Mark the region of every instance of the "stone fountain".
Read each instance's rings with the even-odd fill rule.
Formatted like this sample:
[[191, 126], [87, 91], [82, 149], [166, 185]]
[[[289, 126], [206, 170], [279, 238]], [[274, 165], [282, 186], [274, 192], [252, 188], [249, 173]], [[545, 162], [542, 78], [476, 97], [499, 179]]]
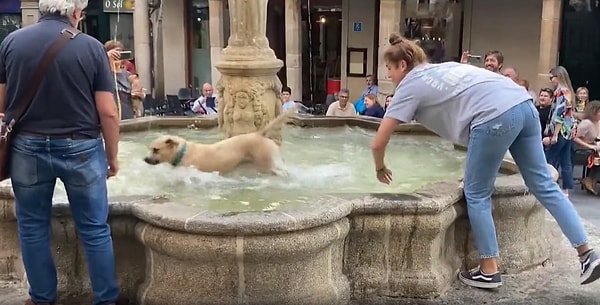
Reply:
[[[266, 20], [268, 0], [228, 0], [231, 24], [228, 46], [223, 50], [222, 61], [216, 64], [217, 69], [221, 72], [222, 76], [216, 86], [220, 100], [218, 120], [220, 128], [226, 138], [255, 131], [265, 125], [282, 111], [280, 95], [282, 85], [276, 74], [283, 66], [283, 62], [276, 58], [274, 51], [270, 49], [266, 34]], [[270, 135], [277, 142], [281, 141], [280, 131]]]

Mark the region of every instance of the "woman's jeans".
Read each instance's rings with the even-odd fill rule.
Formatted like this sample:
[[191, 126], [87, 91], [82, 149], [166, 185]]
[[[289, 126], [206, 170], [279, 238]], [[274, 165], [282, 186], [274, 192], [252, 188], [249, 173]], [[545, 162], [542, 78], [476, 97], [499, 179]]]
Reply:
[[23, 260], [30, 287], [29, 295], [34, 303], [53, 302], [57, 301], [57, 273], [52, 255], [51, 244], [52, 199], [57, 178], [60, 178], [65, 185], [72, 215], [86, 254], [88, 270], [94, 295], [93, 305], [114, 303], [119, 297], [120, 290], [116, 281], [114, 256], [110, 229], [107, 223], [108, 213], [108, 205], [106, 180], [108, 167], [102, 139], [90, 139], [74, 140], [69, 138], [61, 139], [52, 139], [40, 137], [16, 136], [13, 143], [10, 168], [12, 175], [12, 185], [15, 196], [19, 237]]
[[562, 135], [558, 135], [558, 142], [550, 146], [546, 152], [547, 163], [551, 164], [556, 169], [561, 171], [561, 177], [563, 189], [573, 189], [574, 185], [573, 170], [572, 159], [573, 141], [565, 139]]
[[509, 150], [518, 167], [528, 189], [554, 217], [573, 247], [578, 247], [587, 243], [587, 237], [579, 218], [572, 204], [553, 180], [546, 162], [541, 136], [541, 130], [537, 111], [531, 102], [527, 101], [512, 108], [498, 117], [486, 123], [476, 126], [471, 130], [468, 148], [464, 181], [465, 186], [464, 191], [466, 199], [469, 219], [480, 257], [485, 258], [499, 257], [499, 252], [494, 224], [492, 216], [491, 197], [494, 191], [494, 184], [505, 153]]

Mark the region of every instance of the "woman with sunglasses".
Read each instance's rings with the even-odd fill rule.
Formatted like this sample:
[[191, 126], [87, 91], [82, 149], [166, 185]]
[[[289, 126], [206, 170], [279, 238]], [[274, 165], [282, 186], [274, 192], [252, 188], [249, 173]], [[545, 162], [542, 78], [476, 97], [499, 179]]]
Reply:
[[569, 75], [566, 69], [561, 66], [557, 66], [550, 71], [551, 76], [550, 81], [554, 88], [554, 100], [549, 121], [545, 129], [543, 143], [547, 148], [546, 153], [547, 162], [561, 172], [562, 189], [567, 197], [570, 189], [573, 189], [574, 181], [573, 177], [572, 154], [573, 145], [572, 142], [575, 124], [574, 109], [573, 103], [574, 99], [573, 89]]

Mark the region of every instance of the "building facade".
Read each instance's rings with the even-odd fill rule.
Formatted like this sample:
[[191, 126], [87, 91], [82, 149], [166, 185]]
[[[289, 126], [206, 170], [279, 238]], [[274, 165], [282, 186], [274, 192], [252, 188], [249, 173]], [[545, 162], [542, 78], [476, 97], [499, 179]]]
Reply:
[[[504, 65], [518, 69], [520, 77], [529, 81], [533, 90], [548, 86], [548, 71], [561, 62], [572, 72], [575, 86], [585, 85], [593, 87], [592, 96], [600, 93], [600, 67], [594, 70], [590, 65], [598, 61], [581, 54], [600, 53], [600, 44], [585, 44], [595, 37], [600, 40], [600, 20], [600, 4], [594, 0], [312, 0], [269, 0], [267, 34], [272, 48], [285, 65], [279, 75], [284, 84], [292, 88], [294, 99], [322, 103], [331, 83], [340, 82], [338, 86], [350, 88], [352, 100], [358, 99], [365, 85], [365, 76], [371, 74], [377, 78], [382, 95], [394, 91], [382, 58], [390, 33], [395, 32], [437, 47], [445, 60], [459, 58], [463, 50], [470, 50], [471, 54], [482, 55], [493, 49], [502, 51], [505, 57]], [[127, 48], [135, 49], [136, 65], [146, 86], [154, 88], [157, 96], [176, 94], [180, 88], [200, 88], [204, 82], [215, 83], [221, 76], [215, 67], [229, 38], [228, 0], [126, 0], [125, 0], [91, 0], [83, 30], [103, 41], [115, 37], [124, 42]], [[21, 22], [23, 26], [37, 21], [37, 0], [22, 0], [20, 20], [13, 6], [9, 13], [3, 13], [0, 5], [0, 22], [5, 14], [12, 24]], [[597, 36], [583, 38], [582, 33]]]
[[[365, 85], [365, 75], [376, 74], [382, 94], [392, 93], [393, 89], [381, 56], [388, 44], [387, 39], [392, 32], [400, 32], [406, 35], [417, 34], [421, 39], [438, 41], [442, 44], [446, 58], [458, 58], [463, 50], [470, 50], [471, 54], [482, 55], [488, 50], [494, 49], [501, 50], [505, 56], [505, 65], [517, 68], [522, 78], [529, 80], [534, 90], [548, 85], [548, 71], [558, 63], [559, 43], [561, 37], [560, 26], [564, 0], [504, 0], [500, 1], [480, 0], [372, 0], [338, 0], [341, 9], [340, 32], [341, 43], [339, 47], [337, 63], [341, 85], [350, 89], [352, 99], [358, 99]], [[175, 92], [182, 87], [197, 86], [203, 82], [216, 82], [220, 76], [214, 65], [220, 58], [222, 48], [226, 46], [229, 20], [226, 0], [176, 0], [164, 2], [163, 15], [163, 34], [164, 80], [164, 91]], [[306, 6], [306, 0], [269, 0], [274, 3], [282, 3], [284, 20], [278, 27], [285, 26], [285, 34], [277, 37], [269, 34], [272, 47], [285, 63], [283, 82], [292, 88], [296, 99], [302, 99], [303, 88], [310, 85], [305, 76], [310, 73], [302, 63], [309, 52], [304, 51], [305, 40], [302, 8]], [[277, 52], [277, 46], [281, 44], [282, 39], [285, 52]], [[276, 14], [276, 7], [269, 7], [269, 15]], [[189, 19], [179, 17], [187, 15], [192, 19], [194, 26], [189, 26]], [[193, 2], [192, 14], [188, 2]], [[322, 18], [314, 13], [312, 19]], [[174, 46], [188, 46], [183, 48]]]

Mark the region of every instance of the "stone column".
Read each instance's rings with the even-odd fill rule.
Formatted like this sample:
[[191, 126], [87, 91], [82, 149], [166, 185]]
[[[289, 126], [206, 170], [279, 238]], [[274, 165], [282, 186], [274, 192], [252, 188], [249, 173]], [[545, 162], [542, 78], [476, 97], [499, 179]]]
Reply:
[[21, 3], [22, 25], [24, 27], [33, 24], [37, 22], [39, 18], [39, 5], [38, 1], [29, 1], [23, 0]]
[[292, 94], [291, 98], [296, 101], [302, 101], [302, 36], [301, 17], [301, 0], [285, 0], [285, 19], [286, 35], [285, 39], [286, 43], [286, 66], [287, 84], [292, 90]]
[[149, 17], [149, 9], [147, 0], [136, 0], [133, 17], [134, 27], [135, 62], [136, 70], [139, 75], [143, 87], [150, 91], [151, 89], [151, 80], [152, 76], [151, 61], [150, 37], [149, 26], [150, 28]]
[[[263, 127], [282, 112], [282, 108], [280, 96], [281, 83], [276, 74], [283, 66], [283, 62], [276, 58], [274, 51], [270, 49], [268, 40], [266, 36], [266, 20], [268, 0], [228, 0], [229, 6], [231, 33], [227, 46], [223, 51], [222, 60], [216, 64], [216, 68], [221, 72], [221, 77], [216, 86], [219, 98], [218, 108], [218, 120], [221, 131], [228, 137], [253, 132]], [[277, 141], [281, 141], [281, 136], [278, 129], [269, 135]]]
[[538, 67], [537, 89], [549, 86], [549, 71], [558, 64], [558, 53], [560, 34], [560, 26], [562, 7], [562, 0], [543, 0], [542, 16], [540, 36], [540, 51]]
[[[211, 62], [215, 63], [221, 60], [224, 43], [224, 34], [223, 27], [224, 17], [223, 13], [224, 9], [224, 4], [222, 0], [209, 0], [209, 32]], [[221, 74], [213, 63], [211, 66], [211, 80], [214, 82], [221, 78]]]
[[389, 37], [392, 32], [400, 32], [401, 29], [400, 24], [404, 22], [402, 16], [402, 12], [404, 8], [403, 1], [399, 0], [380, 0], [379, 33], [379, 42], [378, 47], [379, 57], [378, 78], [378, 86], [379, 90], [378, 99], [382, 105], [385, 101], [385, 95], [393, 94], [395, 87], [391, 80], [387, 76], [387, 70], [383, 55], [389, 45]]

